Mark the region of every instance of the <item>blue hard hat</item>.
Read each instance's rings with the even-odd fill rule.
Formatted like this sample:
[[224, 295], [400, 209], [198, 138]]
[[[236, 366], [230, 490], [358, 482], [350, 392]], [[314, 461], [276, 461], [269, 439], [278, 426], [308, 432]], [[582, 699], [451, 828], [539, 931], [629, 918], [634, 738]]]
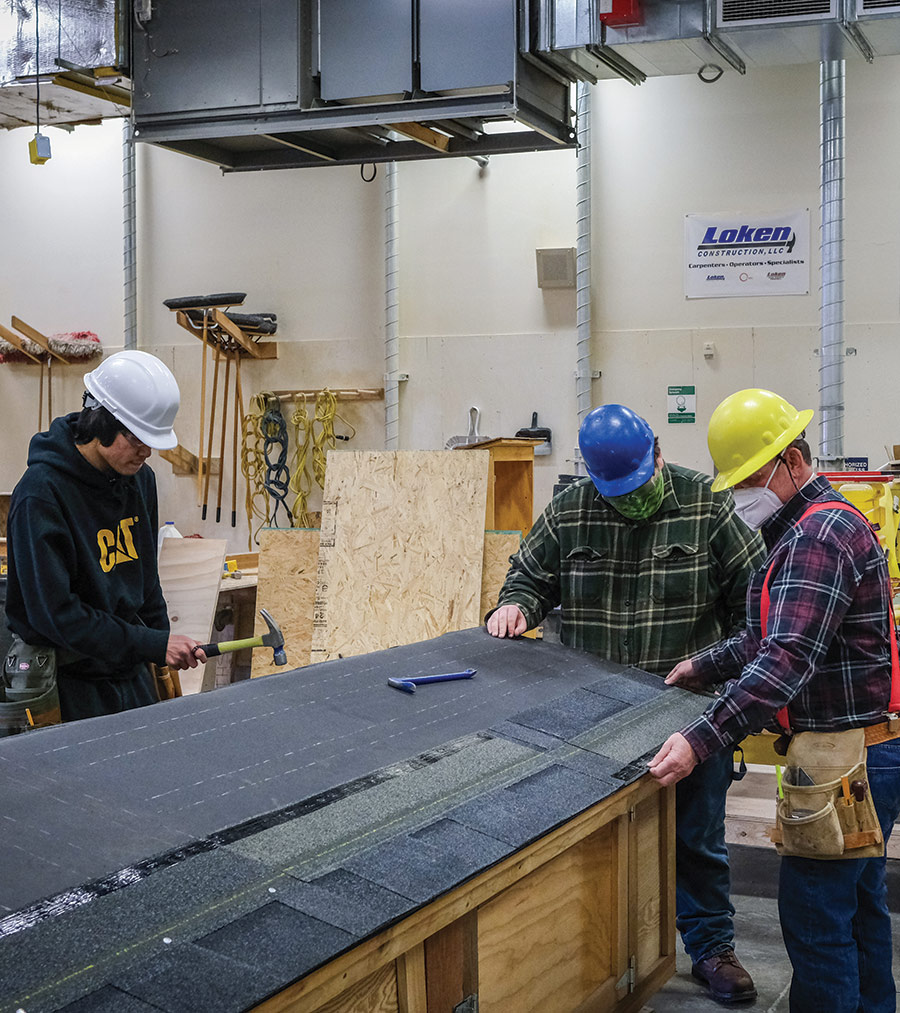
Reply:
[[590, 478], [601, 495], [615, 497], [634, 491], [650, 479], [655, 469], [654, 434], [646, 421], [629, 408], [619, 404], [606, 404], [594, 409], [585, 417], [579, 432], [579, 446]]

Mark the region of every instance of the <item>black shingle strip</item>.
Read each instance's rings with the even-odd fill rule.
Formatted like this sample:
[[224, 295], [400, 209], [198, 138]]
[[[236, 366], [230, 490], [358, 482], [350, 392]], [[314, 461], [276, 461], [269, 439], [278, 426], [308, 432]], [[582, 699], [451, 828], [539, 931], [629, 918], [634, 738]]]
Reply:
[[[279, 886], [275, 898], [280, 902], [354, 935], [365, 937], [413, 910], [416, 905], [406, 898], [342, 870], [336, 870], [314, 882], [293, 881], [289, 886]], [[357, 881], [358, 886], [351, 892], [339, 881], [332, 886], [336, 875]]]
[[344, 868], [362, 877], [420, 903], [429, 901], [459, 884], [482, 869], [476, 858], [464, 854], [447, 852], [443, 848], [403, 835], [356, 855], [345, 864]]
[[409, 835], [412, 839], [423, 842], [448, 854], [463, 856], [483, 870], [511, 853], [514, 848], [489, 835], [484, 835], [450, 819], [443, 818]]
[[446, 817], [471, 829], [505, 842], [516, 848], [520, 848], [546, 833], [564, 820], [566, 808], [550, 800], [544, 805], [536, 808], [530, 800], [506, 789], [498, 789], [472, 799], [447, 812]]
[[514, 722], [568, 740], [596, 726], [598, 722], [627, 709], [627, 703], [581, 689], [577, 689], [531, 709], [519, 712], [510, 718]]
[[358, 937], [281, 903], [274, 901], [197, 940], [198, 945], [229, 959], [274, 969], [281, 979], [283, 988], [346, 949], [358, 941]]
[[184, 944], [169, 946], [155, 957], [112, 978], [111, 984], [123, 992], [167, 1013], [239, 1013], [258, 1004], [282, 986], [283, 977], [268, 966], [223, 955], [203, 946]]
[[635, 669], [629, 669], [627, 678], [616, 677], [596, 682], [584, 687], [586, 691], [595, 693], [631, 704], [639, 704], [655, 699], [663, 689], [665, 685], [662, 678], [641, 672]]
[[556, 748], [562, 743], [560, 738], [535, 729], [511, 720], [504, 720], [493, 725], [489, 730], [490, 734], [502, 737], [514, 742], [522, 743], [543, 751]]
[[653, 747], [658, 747], [672, 734], [682, 728], [704, 711], [710, 700], [704, 696], [666, 687], [656, 698], [617, 716], [614, 720], [601, 722], [595, 727], [571, 740], [579, 746], [619, 761], [624, 765], [632, 762]]
[[[54, 1007], [60, 1013], [160, 1013], [160, 1007], [150, 1005], [111, 986], [105, 986], [62, 1007]], [[27, 1013], [37, 1013], [34, 1007], [30, 1007]]]
[[518, 782], [509, 786], [507, 790], [517, 795], [526, 802], [536, 806], [544, 806], [551, 805], [560, 810], [568, 817], [583, 811], [604, 797], [602, 783], [595, 778], [575, 770], [554, 764], [525, 778]]
[[344, 869], [337, 869], [309, 881], [312, 885], [327, 890], [329, 894], [344, 903], [357, 909], [368, 909], [376, 917], [382, 918], [386, 921], [396, 919], [412, 910], [414, 906], [408, 899], [389, 889], [381, 887]]
[[598, 780], [608, 789], [607, 793], [618, 790], [622, 787], [621, 779], [617, 779], [616, 775], [622, 766], [619, 762], [610, 758], [579, 748], [569, 747], [550, 754], [547, 758], [562, 766], [570, 768]]

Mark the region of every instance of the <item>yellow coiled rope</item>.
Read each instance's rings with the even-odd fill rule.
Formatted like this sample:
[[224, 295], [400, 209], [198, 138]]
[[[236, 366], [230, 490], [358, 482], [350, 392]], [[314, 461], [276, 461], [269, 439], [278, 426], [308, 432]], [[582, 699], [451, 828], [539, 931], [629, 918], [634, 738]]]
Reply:
[[[315, 527], [315, 521], [308, 509], [308, 500], [314, 483], [324, 489], [327, 450], [334, 448], [338, 439], [348, 440], [355, 435], [355, 429], [337, 413], [337, 396], [326, 387], [316, 395], [313, 418], [311, 418], [305, 397], [303, 404], [294, 411], [291, 421], [296, 430], [296, 450], [292, 461], [290, 487], [296, 496], [292, 509], [295, 527]], [[342, 421], [351, 431], [349, 436], [337, 435], [334, 428], [336, 419]]]
[[303, 402], [292, 414], [291, 422], [295, 429], [295, 451], [291, 464], [291, 476], [289, 486], [296, 496], [291, 508], [295, 526], [308, 528], [316, 526], [308, 510], [308, 501], [312, 486], [312, 481], [307, 469], [308, 460], [313, 440], [313, 420], [309, 416], [305, 395]]

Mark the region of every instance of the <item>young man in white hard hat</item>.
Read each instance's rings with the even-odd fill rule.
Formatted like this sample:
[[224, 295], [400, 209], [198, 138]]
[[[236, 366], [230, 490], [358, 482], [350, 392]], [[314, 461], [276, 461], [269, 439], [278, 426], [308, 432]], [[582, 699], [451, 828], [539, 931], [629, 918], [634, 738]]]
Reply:
[[[608, 403], [589, 412], [580, 429], [579, 442], [589, 477], [573, 484], [553, 499], [523, 542], [501, 590], [498, 607], [487, 619], [487, 631], [496, 636], [517, 636], [536, 625], [556, 604], [561, 604], [561, 642], [664, 677], [678, 659], [715, 643], [743, 621], [747, 580], [765, 556], [761, 539], [735, 517], [730, 495], [713, 494], [708, 476], [664, 462], [649, 424], [627, 406]], [[757, 994], [751, 977], [735, 956], [729, 863], [724, 837], [725, 800], [733, 769], [732, 749], [722, 749], [676, 792], [676, 924], [697, 977], [717, 1000], [730, 1003], [752, 1001]]]
[[885, 555], [869, 523], [814, 470], [804, 431], [814, 412], [798, 410], [774, 392], [748, 388], [726, 398], [711, 416], [708, 436], [710, 452], [719, 472], [712, 487], [734, 490], [737, 512], [752, 526], [761, 529], [770, 553], [748, 588], [747, 628], [739, 635], [676, 665], [665, 681], [694, 689], [731, 679], [701, 717], [668, 739], [649, 766], [662, 785], [677, 783], [708, 756], [766, 727], [785, 731], [787, 754], [778, 813], [781, 855], [779, 915], [792, 970], [790, 1013], [895, 1013], [896, 992], [892, 974], [891, 921], [887, 906], [884, 845], [900, 812], [900, 738], [900, 666], [897, 662], [890, 584]]
[[57, 650], [59, 708], [64, 721], [109, 714], [157, 702], [156, 686], [148, 669], [148, 662], [184, 669], [199, 664], [192, 651], [197, 642], [183, 635], [171, 634], [157, 569], [157, 498], [155, 477], [146, 463], [153, 449], [170, 449], [178, 443], [172, 427], [179, 405], [179, 390], [173, 375], [159, 359], [145, 352], [128, 350], [111, 355], [85, 377], [84, 410], [54, 419], [48, 431], [32, 437], [26, 471], [12, 494], [8, 519], [8, 583], [6, 611], [9, 628], [26, 645], [46, 645]]

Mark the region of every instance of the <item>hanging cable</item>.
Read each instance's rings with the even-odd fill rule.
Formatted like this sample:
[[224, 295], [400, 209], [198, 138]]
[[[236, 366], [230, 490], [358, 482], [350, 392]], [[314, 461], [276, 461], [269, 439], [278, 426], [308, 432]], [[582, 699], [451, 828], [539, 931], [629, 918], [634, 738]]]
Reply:
[[271, 498], [275, 500], [270, 519], [271, 526], [278, 527], [277, 518], [279, 504], [283, 506], [287, 516], [287, 527], [293, 526], [292, 513], [285, 500], [289, 491], [289, 474], [286, 462], [288, 441], [287, 428], [277, 396], [271, 395], [268, 399], [262, 421], [263, 448], [266, 464], [264, 485]]
[[35, 59], [36, 89], [36, 134], [40, 135], [40, 42], [39, 33], [39, 0], [35, 0], [35, 28], [36, 36]]
[[[274, 396], [263, 393], [251, 396], [248, 409], [242, 421], [241, 470], [246, 483], [245, 504], [249, 532], [248, 539], [248, 550], [251, 550], [251, 541], [258, 541], [258, 531], [269, 520], [269, 495], [263, 479], [266, 469], [266, 461], [263, 449], [262, 419], [266, 408], [266, 398]], [[259, 518], [260, 522], [253, 531], [254, 518]]]
[[[355, 428], [337, 413], [337, 396], [327, 388], [317, 393], [312, 417], [305, 397], [302, 405], [295, 410], [290, 419], [295, 429], [295, 451], [291, 465], [290, 489], [296, 494], [293, 507], [294, 525], [300, 527], [316, 527], [316, 521], [308, 508], [308, 501], [314, 484], [324, 489], [327, 450], [335, 448], [337, 440], [348, 441], [357, 434]], [[336, 434], [335, 429], [335, 420], [341, 421], [350, 431], [350, 435]]]

